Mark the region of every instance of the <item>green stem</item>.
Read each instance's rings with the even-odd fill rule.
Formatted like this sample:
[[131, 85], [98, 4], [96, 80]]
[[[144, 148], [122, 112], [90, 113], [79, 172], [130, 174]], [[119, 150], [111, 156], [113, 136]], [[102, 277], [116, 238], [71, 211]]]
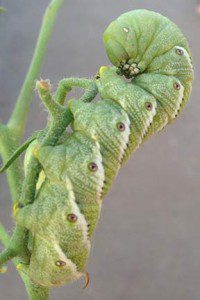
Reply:
[[[64, 0], [52, 0], [45, 12], [40, 33], [38, 39], [33, 57], [26, 77], [13, 112], [8, 122], [7, 126], [0, 124], [0, 151], [4, 164], [17, 148], [20, 140], [23, 137], [25, 128], [28, 111], [29, 111], [30, 103], [34, 88], [34, 80], [38, 77], [47, 48], [48, 43], [58, 11], [64, 3]], [[14, 203], [18, 197], [19, 200], [22, 178], [20, 170], [20, 163], [18, 158], [10, 167], [7, 171], [7, 176], [12, 199]], [[19, 273], [23, 280], [30, 300], [45, 300], [49, 298], [49, 289], [33, 284], [26, 275], [19, 271]], [[4, 245], [8, 246], [10, 240], [6, 233], [6, 231], [0, 223], [0, 238]], [[13, 259], [14, 263], [17, 264], [19, 260]]]
[[95, 82], [92, 80], [87, 79], [83, 78], [63, 78], [59, 83], [57, 91], [55, 97], [56, 101], [62, 105], [64, 104], [67, 94], [71, 91], [73, 87], [79, 87], [85, 90], [86, 90], [82, 97], [81, 96], [81, 100], [87, 102], [87, 99], [90, 98], [91, 100], [94, 99], [94, 98], [98, 92], [97, 86]]
[[33, 94], [34, 86], [34, 81], [39, 75], [44, 58], [46, 53], [48, 41], [49, 41], [52, 31], [57, 14], [58, 10], [60, 9], [64, 2], [64, 0], [52, 0], [47, 8], [43, 18], [41, 29], [37, 42], [33, 57], [25, 80], [22, 87], [16, 104], [12, 114], [8, 123], [9, 128], [14, 132], [18, 141], [22, 138], [24, 133], [27, 116], [29, 110], [31, 98]]
[[[6, 173], [10, 192], [12, 201], [13, 203], [19, 199], [21, 189], [22, 181], [22, 176], [20, 166], [20, 162], [19, 160], [15, 160]], [[4, 164], [7, 162], [15, 150], [17, 145], [14, 136], [6, 126], [2, 124], [0, 124], [0, 153]]]

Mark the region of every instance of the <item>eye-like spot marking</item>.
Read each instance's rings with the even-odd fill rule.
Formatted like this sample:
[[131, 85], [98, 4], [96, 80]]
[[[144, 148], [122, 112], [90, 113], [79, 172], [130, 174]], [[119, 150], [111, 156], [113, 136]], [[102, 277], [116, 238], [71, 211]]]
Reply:
[[96, 163], [92, 162], [88, 164], [88, 167], [91, 172], [96, 172], [98, 169], [98, 167]]
[[87, 226], [89, 229], [91, 225], [89, 224], [87, 224]]
[[149, 111], [151, 111], [153, 108], [153, 106], [151, 102], [146, 102], [145, 104], [145, 108]]
[[77, 219], [78, 219], [76, 215], [72, 213], [73, 214], [68, 214], [67, 219], [68, 221], [73, 223], [77, 221]]
[[18, 203], [18, 208], [23, 208], [25, 206], [21, 203]]
[[181, 87], [179, 83], [177, 82], [176, 81], [173, 85], [174, 89], [176, 90], [180, 90]]
[[176, 52], [178, 55], [183, 55], [184, 53], [184, 51], [182, 49], [178, 48], [177, 47]]
[[126, 27], [123, 27], [124, 32], [128, 33], [129, 31], [130, 30]]
[[117, 123], [117, 128], [120, 132], [124, 132], [125, 130], [125, 124], [121, 122]]
[[66, 266], [66, 262], [59, 260], [55, 262], [55, 265], [59, 267], [63, 267]]

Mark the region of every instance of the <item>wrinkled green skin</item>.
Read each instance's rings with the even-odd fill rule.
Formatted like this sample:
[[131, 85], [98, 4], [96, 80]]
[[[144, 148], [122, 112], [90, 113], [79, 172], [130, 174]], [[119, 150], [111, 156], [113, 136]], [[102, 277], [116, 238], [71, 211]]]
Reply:
[[[85, 103], [79, 100], [72, 100], [67, 103], [73, 117], [72, 132], [66, 135], [55, 145], [45, 145], [39, 148], [37, 155], [33, 152], [38, 142], [34, 141], [27, 151], [25, 162], [25, 169], [30, 167], [31, 156], [38, 160], [45, 177], [42, 181], [39, 177], [39, 187], [34, 202], [18, 209], [15, 215], [15, 219], [17, 224], [29, 230], [28, 250], [30, 254], [29, 264], [21, 266], [32, 280], [44, 286], [60, 285], [80, 277], [86, 269], [87, 260], [90, 250], [91, 238], [99, 219], [102, 202], [119, 170], [122, 165], [139, 146], [148, 138], [162, 129], [174, 120], [184, 106], [191, 92], [193, 73], [190, 51], [186, 40], [176, 25], [166, 18], [156, 13], [144, 10], [136, 10], [124, 14], [110, 24], [104, 34], [104, 42], [108, 56], [114, 67], [101, 67], [96, 83], [101, 100], [91, 103]], [[77, 221], [71, 224], [65, 217], [72, 212], [77, 216]], [[66, 262], [65, 267], [59, 267], [54, 264], [58, 259]], [[95, 170], [90, 169], [90, 163], [95, 163]], [[123, 124], [122, 131], [118, 125]]]
[[[38, 158], [47, 177], [56, 180], [56, 181], [65, 183], [67, 177], [71, 180], [75, 196], [75, 200], [84, 216], [88, 225], [88, 233], [90, 237], [98, 220], [101, 207], [101, 192], [103, 187], [104, 177], [104, 169], [102, 163], [102, 157], [100, 153], [99, 145], [93, 140], [81, 133], [75, 132], [69, 136], [63, 144], [55, 146], [47, 146], [41, 148]], [[96, 163], [98, 167], [98, 172], [93, 172], [89, 170], [88, 165], [90, 162]]]
[[[21, 267], [28, 271], [29, 276], [37, 283], [44, 286], [52, 286], [61, 284], [81, 277], [85, 267], [85, 261], [87, 260], [90, 249], [90, 245], [87, 238], [87, 225], [84, 217], [81, 213], [75, 201], [71, 185], [69, 179], [66, 179], [65, 184], [62, 183], [55, 180], [45, 180], [40, 189], [33, 204], [25, 206], [16, 216], [17, 223], [29, 229], [31, 233], [28, 246], [29, 250], [32, 254], [29, 266], [23, 264]], [[72, 213], [76, 214], [78, 222], [72, 223], [67, 220], [67, 216]], [[67, 264], [63, 267], [59, 267], [55, 265], [55, 261], [63, 261]], [[59, 202], [57, 197], [59, 194]]]

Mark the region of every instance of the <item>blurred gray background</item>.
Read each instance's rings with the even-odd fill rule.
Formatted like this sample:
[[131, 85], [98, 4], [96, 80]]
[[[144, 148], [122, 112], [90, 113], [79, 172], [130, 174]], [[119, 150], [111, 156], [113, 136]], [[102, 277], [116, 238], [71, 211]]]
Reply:
[[[44, 78], [50, 78], [55, 87], [59, 80], [64, 77], [75, 76], [92, 77], [101, 65], [109, 64], [102, 41], [102, 34], [106, 26], [115, 18], [125, 11], [140, 8], [150, 9], [161, 13], [172, 19], [182, 30], [188, 39], [192, 50], [195, 68], [195, 81], [192, 96], [185, 110], [175, 123], [147, 142], [136, 153], [120, 173], [112, 188], [103, 207], [101, 218], [94, 240], [93, 249], [88, 268], [91, 279], [89, 287], [83, 291], [83, 282], [79, 281], [64, 287], [54, 289], [50, 299], [69, 300], [122, 300], [200, 300], [200, 184], [199, 179], [200, 163], [199, 157], [200, 149], [200, 128], [199, 124], [200, 108], [199, 102], [200, 86], [200, 64], [199, 60], [200, 46], [200, 17], [194, 11], [200, 1], [190, 0], [87, 0], [67, 0], [58, 17], [49, 46], [45, 62], [40, 75]], [[7, 13], [0, 15], [0, 117], [5, 122], [10, 114], [23, 81], [32, 55], [44, 10], [49, 1], [5, 0], [0, 3], [7, 8]], [[0, 277], [0, 300], [26, 299], [24, 287], [14, 268], [9, 263], [9, 270], [5, 275]], [[0, 218], [10, 233], [13, 226], [11, 219], [11, 205], [5, 177], [0, 176]], [[32, 132], [45, 126], [46, 114], [36, 94], [32, 102], [26, 135], [29, 136]]]

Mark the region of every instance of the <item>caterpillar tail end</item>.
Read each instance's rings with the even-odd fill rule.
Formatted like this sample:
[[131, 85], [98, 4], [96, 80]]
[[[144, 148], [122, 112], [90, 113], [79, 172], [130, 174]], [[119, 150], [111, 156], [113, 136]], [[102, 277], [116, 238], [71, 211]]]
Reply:
[[88, 272], [86, 271], [84, 274], [85, 280], [85, 284], [83, 288], [84, 289], [86, 289], [90, 282], [90, 277]]

